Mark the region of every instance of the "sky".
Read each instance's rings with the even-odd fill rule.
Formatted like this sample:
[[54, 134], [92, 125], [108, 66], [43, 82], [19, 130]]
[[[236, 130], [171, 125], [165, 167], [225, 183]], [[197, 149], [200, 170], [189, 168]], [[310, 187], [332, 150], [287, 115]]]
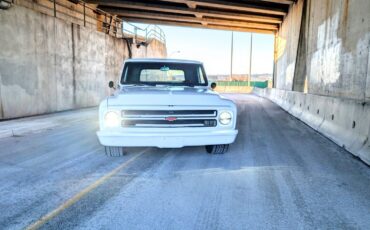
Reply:
[[[231, 31], [216, 30], [193, 28], [186, 27], [164, 26], [160, 25], [166, 36], [167, 54], [169, 58], [197, 60], [203, 62], [208, 75], [225, 74], [230, 74], [231, 46]], [[273, 73], [273, 58], [274, 36], [270, 35], [253, 33], [252, 74]], [[249, 73], [249, 61], [250, 39], [251, 34], [243, 32], [234, 32], [233, 67], [233, 74], [244, 74]]]

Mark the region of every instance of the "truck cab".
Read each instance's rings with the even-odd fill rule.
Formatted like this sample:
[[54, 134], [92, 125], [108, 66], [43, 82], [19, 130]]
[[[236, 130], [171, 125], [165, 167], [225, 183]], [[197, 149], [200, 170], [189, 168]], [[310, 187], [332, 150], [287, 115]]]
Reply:
[[186, 146], [205, 146], [208, 153], [224, 153], [228, 150], [229, 144], [233, 143], [238, 133], [236, 129], [237, 107], [232, 101], [221, 96], [211, 88], [202, 63], [195, 61], [167, 59], [129, 59], [124, 64], [122, 74], [116, 87], [110, 82], [110, 87], [115, 88], [115, 92], [100, 103], [99, 110], [99, 120], [100, 128], [97, 135], [101, 144], [106, 147], [106, 151], [112, 152], [112, 148], [138, 147], [180, 148]]

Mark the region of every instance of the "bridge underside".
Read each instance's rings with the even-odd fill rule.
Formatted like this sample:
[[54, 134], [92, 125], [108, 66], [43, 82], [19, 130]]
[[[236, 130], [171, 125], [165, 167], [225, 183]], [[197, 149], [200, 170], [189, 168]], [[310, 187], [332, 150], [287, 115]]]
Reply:
[[228, 30], [249, 32], [268, 33], [273, 33], [277, 31], [285, 16], [288, 12], [289, 6], [295, 2], [295, 0], [232, 0], [230, 1], [224, 0], [132, 0], [87, 0], [86, 3], [95, 4], [101, 9], [112, 14], [120, 17], [127, 21], [133, 22], [150, 23], [169, 25]]

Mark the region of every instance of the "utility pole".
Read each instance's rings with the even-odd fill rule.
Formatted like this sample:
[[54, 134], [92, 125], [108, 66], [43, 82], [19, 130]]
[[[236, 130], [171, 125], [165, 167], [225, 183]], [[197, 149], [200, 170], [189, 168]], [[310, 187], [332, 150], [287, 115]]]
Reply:
[[231, 33], [231, 50], [230, 65], [230, 81], [232, 80], [233, 70], [233, 30]]
[[252, 74], [252, 47], [253, 39], [253, 35], [251, 32], [250, 43], [250, 53], [249, 62], [250, 60], [249, 67], [249, 77], [248, 86], [251, 86], [252, 77], [251, 72]]

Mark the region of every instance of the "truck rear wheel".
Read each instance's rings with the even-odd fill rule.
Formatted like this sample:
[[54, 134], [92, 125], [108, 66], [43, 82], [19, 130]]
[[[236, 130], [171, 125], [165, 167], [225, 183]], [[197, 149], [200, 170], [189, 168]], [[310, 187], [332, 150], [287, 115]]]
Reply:
[[118, 147], [108, 146], [104, 146], [105, 150], [105, 154], [108, 156], [113, 157], [117, 157], [125, 155], [126, 153], [123, 147]]
[[212, 154], [223, 154], [227, 152], [229, 147], [229, 144], [223, 144], [221, 145], [209, 145], [205, 146], [207, 153]]

